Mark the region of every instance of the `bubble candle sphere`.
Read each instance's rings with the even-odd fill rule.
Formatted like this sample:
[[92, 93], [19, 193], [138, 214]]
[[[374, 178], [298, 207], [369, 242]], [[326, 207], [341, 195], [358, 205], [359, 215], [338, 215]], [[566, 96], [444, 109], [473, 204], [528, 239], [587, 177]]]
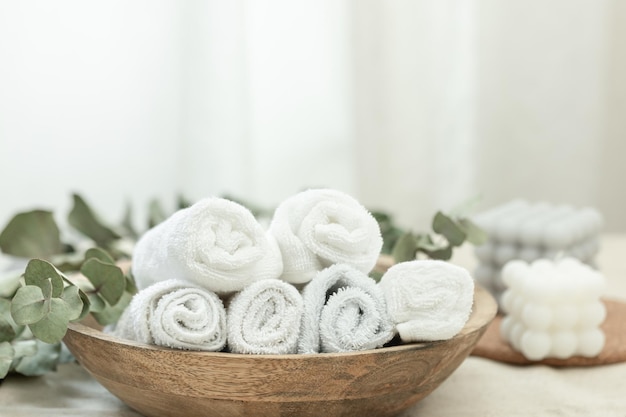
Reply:
[[514, 260], [507, 263], [502, 270], [502, 279], [506, 287], [501, 300], [501, 307], [505, 314], [501, 327], [501, 333], [514, 349], [522, 353], [527, 359], [538, 361], [548, 357], [562, 359], [578, 355], [588, 357], [595, 357], [602, 351], [605, 341], [605, 336], [600, 327], [606, 316], [606, 309], [600, 298], [604, 291], [606, 283], [603, 275], [575, 258], [565, 258], [555, 261], [541, 259], [530, 263], [520, 260]]

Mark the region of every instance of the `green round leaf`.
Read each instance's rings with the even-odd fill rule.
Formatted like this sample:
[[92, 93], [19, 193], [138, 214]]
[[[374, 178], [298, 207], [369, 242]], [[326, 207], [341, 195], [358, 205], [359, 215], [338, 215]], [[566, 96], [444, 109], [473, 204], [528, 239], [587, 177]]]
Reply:
[[91, 301], [87, 295], [80, 287], [78, 293], [83, 304], [82, 310], [79, 316], [75, 319], [73, 319], [73, 321], [77, 321], [81, 320], [87, 316], [90, 312], [91, 305]]
[[396, 243], [392, 251], [392, 255], [396, 263], [414, 260], [416, 256], [417, 244], [415, 236], [409, 232], [401, 236]]
[[100, 246], [107, 247], [113, 241], [121, 237], [110, 228], [102, 223], [96, 215], [81, 196], [73, 194], [73, 207], [68, 217], [69, 224], [85, 235], [92, 239]]
[[126, 287], [126, 279], [121, 269], [114, 265], [104, 263], [96, 258], [93, 258], [86, 261], [81, 268], [81, 272], [94, 286], [97, 293], [111, 305], [115, 305], [119, 300], [124, 292]]
[[86, 260], [93, 258], [97, 259], [104, 263], [111, 264], [115, 264], [114, 259], [104, 250], [100, 248], [91, 248], [86, 251], [84, 258]]
[[9, 342], [0, 342], [0, 379], [4, 378], [8, 373], [11, 367], [12, 362], [14, 357], [14, 350], [12, 346]]
[[48, 284], [45, 283], [49, 281], [52, 286], [52, 297], [60, 297], [64, 288], [64, 281], [60, 272], [49, 262], [38, 259], [31, 259], [29, 262], [24, 273], [24, 278], [26, 285], [32, 285], [37, 286], [45, 290]]
[[64, 289], [61, 299], [67, 304], [69, 313], [69, 321], [77, 320], [83, 313], [84, 307], [83, 298], [81, 297], [79, 288], [76, 286], [69, 286]]
[[46, 299], [40, 287], [31, 285], [27, 285], [18, 289], [11, 303], [11, 314], [14, 321], [19, 325], [24, 325], [34, 323], [42, 319], [46, 314], [47, 310]]
[[460, 246], [464, 241], [466, 237], [465, 233], [459, 225], [457, 225], [455, 221], [441, 212], [439, 210], [434, 217], [432, 227], [434, 232], [443, 235], [448, 241], [452, 246]]
[[92, 313], [95, 319], [101, 324], [106, 326], [112, 324], [116, 323], [132, 299], [132, 295], [125, 291], [117, 304], [113, 306], [107, 304], [105, 308], [101, 311]]
[[90, 308], [89, 310], [92, 314], [101, 312], [107, 307], [107, 303], [96, 293], [90, 292], [87, 296], [90, 304]]
[[30, 330], [37, 339], [47, 343], [57, 343], [61, 341], [67, 330], [67, 326], [70, 320], [71, 314], [69, 307], [63, 300], [56, 298], [52, 298], [49, 302], [49, 307], [45, 316], [40, 320], [29, 325]]
[[54, 220], [52, 212], [41, 210], [32, 211], [18, 214], [11, 219], [0, 235], [0, 248], [4, 253], [25, 258], [33, 258], [38, 257], [45, 258], [64, 252], [64, 247], [60, 239], [60, 232]]
[[17, 325], [11, 316], [11, 301], [7, 299], [0, 298], [0, 342], [13, 340], [23, 331], [24, 327]]
[[0, 316], [0, 342], [10, 341], [14, 339], [16, 335], [16, 332], [14, 328], [7, 318]]

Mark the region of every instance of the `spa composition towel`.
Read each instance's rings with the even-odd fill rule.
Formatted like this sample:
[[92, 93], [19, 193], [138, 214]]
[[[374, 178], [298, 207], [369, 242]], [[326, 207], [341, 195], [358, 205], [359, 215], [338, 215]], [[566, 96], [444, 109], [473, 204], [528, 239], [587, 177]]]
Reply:
[[133, 255], [132, 272], [140, 289], [160, 281], [173, 278], [192, 282], [217, 293], [225, 293], [238, 291], [254, 281], [278, 277], [282, 271], [282, 261], [279, 248], [273, 238], [267, 234], [248, 209], [234, 202], [225, 199], [212, 197], [204, 199], [189, 207], [178, 211], [169, 218], [144, 234], [135, 247]]
[[473, 306], [474, 282], [468, 271], [451, 263], [437, 260], [415, 260], [394, 265], [382, 276], [379, 286], [383, 292], [387, 303], [387, 307], [403, 342], [445, 340], [453, 337], [461, 330], [469, 318]]
[[340, 263], [351, 265], [362, 272], [369, 273], [374, 266], [382, 248], [382, 237], [377, 221], [357, 200], [342, 192], [329, 189], [311, 189], [292, 196], [281, 203], [275, 211], [269, 230], [276, 239], [282, 253], [284, 268], [281, 279], [293, 283], [305, 283], [311, 280], [317, 272], [331, 265]]
[[301, 335], [298, 349], [299, 353], [338, 352], [372, 349], [380, 347], [393, 338], [394, 334], [393, 323], [387, 312], [384, 297], [374, 280], [362, 272], [349, 265], [337, 264], [321, 271], [303, 290], [304, 312]]
[[303, 313], [303, 303], [301, 293], [292, 285], [276, 278], [254, 282], [232, 298], [227, 311], [228, 341], [229, 351], [237, 353], [262, 354], [284, 354], [297, 353], [297, 348], [300, 332], [301, 320]]
[[116, 336], [145, 343], [187, 350], [218, 351], [223, 349], [227, 341], [226, 314], [222, 301], [216, 294], [198, 286], [186, 282], [175, 280], [167, 280], [155, 284], [138, 292], [134, 297], [112, 332]]

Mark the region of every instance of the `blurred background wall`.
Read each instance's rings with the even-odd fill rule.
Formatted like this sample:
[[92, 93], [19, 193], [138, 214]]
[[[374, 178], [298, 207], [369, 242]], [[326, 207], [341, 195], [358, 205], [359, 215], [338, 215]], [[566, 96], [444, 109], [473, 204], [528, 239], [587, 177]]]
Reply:
[[117, 222], [129, 200], [140, 214], [152, 197], [171, 207], [178, 192], [193, 200], [209, 195], [229, 193], [269, 207], [303, 188], [325, 186], [348, 191], [369, 207], [391, 211], [406, 228], [425, 229], [435, 209], [448, 209], [472, 197], [481, 196], [479, 210], [516, 198], [595, 206], [603, 212], [609, 231], [626, 231], [626, 163], [626, 3], [619, 0], [443, 0], [303, 0], [209, 1], [139, 0], [88, 2], [76, 0], [0, 0], [0, 228], [15, 212], [40, 207], [56, 210], [61, 220], [69, 208], [71, 191], [78, 191], [106, 218]]

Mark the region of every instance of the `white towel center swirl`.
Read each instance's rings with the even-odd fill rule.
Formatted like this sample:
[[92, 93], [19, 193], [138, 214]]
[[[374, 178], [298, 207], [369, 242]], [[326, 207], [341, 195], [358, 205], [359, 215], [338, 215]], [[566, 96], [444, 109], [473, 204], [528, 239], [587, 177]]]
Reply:
[[303, 304], [301, 295], [292, 285], [282, 281], [273, 279], [255, 282], [236, 295], [231, 302], [228, 311], [228, 342], [230, 351], [240, 353], [267, 354], [279, 354], [296, 353], [300, 330], [300, 324], [303, 311]]

